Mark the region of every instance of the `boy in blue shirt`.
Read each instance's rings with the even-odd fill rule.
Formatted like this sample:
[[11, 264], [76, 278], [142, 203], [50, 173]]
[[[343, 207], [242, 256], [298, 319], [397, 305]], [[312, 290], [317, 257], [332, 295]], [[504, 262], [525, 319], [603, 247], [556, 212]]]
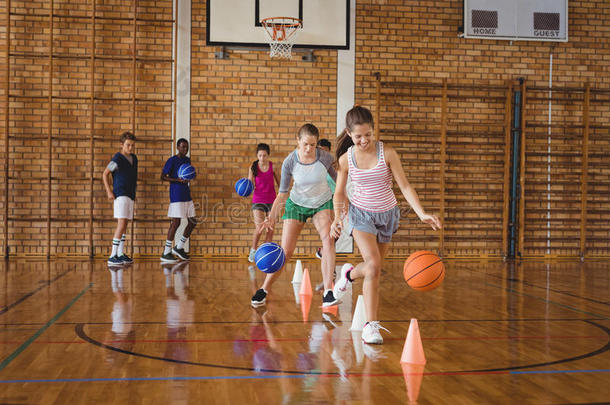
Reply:
[[[178, 170], [182, 164], [190, 164], [191, 160], [187, 155], [189, 148], [189, 144], [186, 139], [180, 138], [177, 142], [177, 149], [178, 153], [167, 160], [163, 169], [161, 176], [161, 180], [170, 182], [170, 203], [168, 211], [168, 216], [171, 220], [163, 253], [160, 259], [163, 263], [173, 263], [177, 262], [179, 258], [183, 260], [190, 260], [189, 255], [184, 251], [184, 246], [196, 225], [196, 218], [195, 207], [191, 197], [190, 191], [189, 180], [180, 179], [178, 176]], [[181, 218], [188, 218], [188, 223], [184, 231], [183, 235], [174, 248], [172, 246], [175, 234], [181, 222]]]
[[[102, 178], [108, 199], [114, 203], [114, 216], [117, 220], [117, 226], [114, 233], [112, 247], [112, 252], [108, 261], [108, 265], [120, 265], [132, 263], [134, 261], [124, 253], [124, 246], [126, 238], [125, 232], [126, 232], [128, 221], [133, 219], [134, 202], [136, 193], [138, 160], [134, 153], [136, 138], [133, 133], [126, 131], [120, 136], [121, 150], [113, 156], [103, 173]], [[110, 176], [112, 176], [112, 190], [110, 187]]]

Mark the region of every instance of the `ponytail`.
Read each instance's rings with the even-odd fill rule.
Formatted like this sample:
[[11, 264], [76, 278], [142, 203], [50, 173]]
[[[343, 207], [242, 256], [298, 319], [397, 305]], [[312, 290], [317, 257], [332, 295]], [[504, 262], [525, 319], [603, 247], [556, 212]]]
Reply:
[[258, 160], [256, 160], [252, 163], [251, 168], [251, 169], [254, 179], [258, 174]]
[[335, 152], [337, 163], [341, 156], [346, 153], [349, 148], [354, 145], [353, 141], [347, 132], [347, 129], [344, 129], [338, 137], [336, 142], [337, 144], [336, 152]]

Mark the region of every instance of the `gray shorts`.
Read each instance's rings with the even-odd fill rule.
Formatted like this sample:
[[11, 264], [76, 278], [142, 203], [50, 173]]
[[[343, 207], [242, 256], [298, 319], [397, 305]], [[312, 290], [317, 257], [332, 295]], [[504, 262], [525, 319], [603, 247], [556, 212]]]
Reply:
[[354, 229], [365, 232], [377, 235], [377, 241], [380, 243], [390, 243], [393, 234], [399, 229], [400, 211], [398, 206], [383, 212], [372, 212], [360, 209], [350, 203], [348, 216], [347, 233], [351, 236]]

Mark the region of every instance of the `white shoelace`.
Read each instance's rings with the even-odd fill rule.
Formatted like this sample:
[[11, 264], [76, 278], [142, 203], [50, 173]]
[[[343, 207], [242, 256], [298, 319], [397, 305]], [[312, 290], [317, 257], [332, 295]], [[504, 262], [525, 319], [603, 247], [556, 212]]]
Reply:
[[388, 332], [388, 333], [392, 333], [389, 330], [380, 325], [379, 321], [371, 321], [368, 323], [372, 328], [377, 330], [382, 329]]

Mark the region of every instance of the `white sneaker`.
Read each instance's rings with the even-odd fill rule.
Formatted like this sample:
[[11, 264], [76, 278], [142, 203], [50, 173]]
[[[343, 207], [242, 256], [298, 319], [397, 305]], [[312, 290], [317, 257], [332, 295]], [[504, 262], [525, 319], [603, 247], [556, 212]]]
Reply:
[[346, 276], [347, 272], [353, 269], [353, 265], [347, 263], [342, 266], [339, 279], [336, 282], [334, 287], [333, 292], [334, 297], [338, 300], [342, 298], [346, 291], [349, 285], [349, 281]]
[[255, 259], [255, 255], [256, 251], [255, 249], [250, 249], [249, 256], [248, 255], [248, 260], [250, 263], [254, 263]]
[[388, 330], [380, 325], [378, 321], [371, 321], [366, 323], [363, 329], [362, 334], [362, 339], [365, 343], [370, 344], [383, 344], [383, 339], [378, 329], [383, 329], [388, 332]]

